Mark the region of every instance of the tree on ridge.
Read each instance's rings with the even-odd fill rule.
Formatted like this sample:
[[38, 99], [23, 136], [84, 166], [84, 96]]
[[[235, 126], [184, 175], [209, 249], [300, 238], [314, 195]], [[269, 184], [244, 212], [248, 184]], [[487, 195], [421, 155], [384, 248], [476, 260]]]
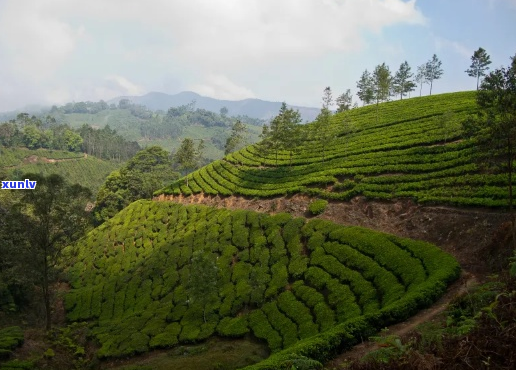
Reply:
[[485, 76], [485, 72], [489, 69], [488, 65], [491, 64], [490, 56], [487, 54], [486, 50], [479, 46], [479, 49], [475, 51], [471, 59], [471, 63], [470, 68], [465, 71], [470, 77], [476, 77], [477, 81], [476, 87], [478, 92], [479, 86], [479, 81], [481, 76]]

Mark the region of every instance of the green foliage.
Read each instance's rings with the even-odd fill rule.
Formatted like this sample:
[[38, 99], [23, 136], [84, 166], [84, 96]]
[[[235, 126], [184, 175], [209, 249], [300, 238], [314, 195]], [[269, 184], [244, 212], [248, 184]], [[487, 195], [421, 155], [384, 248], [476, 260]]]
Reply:
[[429, 60], [425, 65], [425, 76], [426, 80], [430, 83], [430, 96], [432, 92], [433, 81], [441, 78], [443, 71], [441, 67], [442, 63], [438, 58], [436, 54], [433, 54], [432, 59]]
[[16, 326], [7, 327], [0, 330], [0, 359], [8, 357], [11, 353], [13, 349], [21, 345], [24, 340], [24, 336], [23, 331], [20, 327]]
[[369, 353], [360, 360], [366, 362], [386, 363], [400, 357], [406, 353], [408, 349], [407, 346], [402, 343], [400, 338], [396, 335], [384, 335], [380, 336], [374, 336], [370, 338], [372, 340], [376, 342], [380, 348]]
[[157, 146], [153, 146], [145, 149], [139, 152], [132, 158], [128, 161], [126, 165], [119, 170], [114, 171], [110, 174], [97, 194], [96, 204], [93, 212], [95, 221], [97, 225], [102, 223], [113, 216], [122, 209], [135, 200], [145, 198], [150, 198], [155, 190], [164, 185], [164, 184], [177, 178], [178, 174], [172, 170], [172, 163], [169, 157], [169, 153]]
[[393, 93], [395, 94], [399, 94], [401, 99], [408, 93], [409, 93], [415, 89], [416, 85], [412, 80], [413, 74], [409, 65], [407, 61], [406, 61], [401, 64], [399, 69], [396, 73], [392, 81]]
[[[232, 211], [196, 205], [184, 206], [170, 202], [156, 202], [139, 200], [130, 205], [110, 220], [94, 230], [69, 251], [75, 262], [66, 272], [72, 288], [65, 299], [68, 320], [90, 320], [93, 335], [100, 343], [99, 357], [118, 357], [146, 351], [150, 348], [164, 348], [183, 343], [199, 342], [215, 334], [228, 337], [241, 337], [249, 333], [267, 342], [270, 350], [283, 355], [269, 359], [275, 364], [287, 364], [294, 354], [319, 361], [329, 358], [335, 348], [350, 345], [380, 328], [403, 319], [432, 303], [458, 274], [457, 263], [445, 253], [426, 243], [411, 241], [358, 228], [343, 227], [316, 218], [310, 221], [283, 213], [272, 216], [245, 211]], [[308, 251], [304, 249], [301, 240], [308, 240]]]
[[328, 201], [321, 199], [317, 199], [319, 200], [316, 200], [311, 203], [310, 204], [308, 208], [309, 212], [313, 215], [317, 215], [322, 214], [325, 210], [328, 204]]
[[[91, 194], [89, 190], [77, 184], [71, 185], [58, 175], [50, 175], [46, 177], [35, 174], [26, 174], [22, 176], [36, 182], [37, 186], [32, 191], [24, 191], [11, 211], [10, 218], [14, 219], [19, 226], [25, 229], [24, 236], [24, 243], [16, 246], [15, 257], [12, 262], [18, 271], [17, 279], [29, 281], [41, 289], [44, 307], [46, 314], [46, 328], [50, 331], [51, 323], [52, 285], [57, 279], [61, 267], [59, 263], [63, 249], [80, 238], [89, 226], [89, 216], [84, 208]], [[22, 272], [31, 271], [30, 277]]]
[[190, 269], [188, 279], [185, 283], [185, 290], [191, 302], [196, 303], [198, 302], [202, 304], [203, 308], [203, 316], [205, 324], [206, 322], [206, 306], [214, 301], [217, 301], [218, 297], [219, 280], [218, 271], [219, 269], [212, 254], [209, 249], [205, 250], [197, 250], [194, 252], [190, 261]]
[[1, 364], [0, 365], [0, 370], [30, 370], [34, 369], [34, 365], [33, 361], [27, 361], [15, 359], [14, 360], [8, 361]]
[[278, 160], [278, 154], [280, 150], [289, 151], [291, 162], [295, 148], [299, 144], [300, 138], [299, 125], [301, 122], [299, 111], [287, 107], [286, 103], [284, 101], [277, 116], [273, 118], [270, 124], [270, 128], [265, 129], [265, 125], [262, 134], [263, 140], [261, 144], [263, 148], [269, 149], [274, 151], [276, 158], [276, 164]]
[[[183, 174], [187, 174], [200, 165], [202, 159], [204, 146], [203, 140], [200, 141], [196, 149], [193, 139], [189, 138], [185, 138], [182, 142], [180, 147], [177, 151], [174, 156], [174, 161], [179, 167]], [[186, 185], [188, 186], [188, 176]]]
[[485, 72], [489, 69], [488, 65], [491, 64], [490, 56], [487, 54], [486, 50], [479, 46], [479, 49], [475, 51], [471, 59], [472, 62], [469, 68], [465, 72], [471, 77], [475, 77], [477, 80], [477, 84], [476, 86], [478, 91], [480, 77], [485, 76]]
[[245, 146], [247, 139], [247, 129], [245, 125], [238, 119], [232, 126], [231, 135], [227, 138], [224, 149], [224, 154], [228, 154], [236, 150], [238, 150]]

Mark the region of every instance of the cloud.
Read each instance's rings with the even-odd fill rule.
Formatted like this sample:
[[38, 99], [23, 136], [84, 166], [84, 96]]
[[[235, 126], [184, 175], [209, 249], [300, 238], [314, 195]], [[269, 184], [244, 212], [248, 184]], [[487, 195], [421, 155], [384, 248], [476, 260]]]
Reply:
[[494, 9], [500, 3], [505, 3], [511, 7], [512, 8], [516, 9], [516, 0], [488, 0], [488, 2], [490, 9]]
[[77, 38], [81, 36], [82, 29], [75, 30], [68, 24], [50, 16], [46, 16], [41, 10], [44, 2], [28, 1], [6, 1], [0, 8], [0, 50], [6, 67], [19, 78], [25, 78], [32, 81], [40, 81], [49, 77], [65, 62], [67, 58], [75, 49]]
[[254, 98], [255, 94], [251, 90], [241, 86], [239, 86], [232, 81], [227, 76], [221, 75], [208, 75], [204, 83], [192, 85], [187, 89], [204, 96], [227, 100], [240, 100], [248, 98]]
[[[101, 93], [124, 91], [128, 94], [139, 94], [145, 91], [151, 79], [154, 86], [160, 75], [181, 79], [180, 85], [193, 86], [199, 91], [221, 98], [254, 96], [252, 89], [256, 91], [252, 81], [243, 87], [239, 76], [252, 73], [260, 80], [260, 71], [273, 68], [285, 70], [286, 66], [303, 63], [337, 53], [356, 54], [365, 47], [363, 32], [380, 32], [387, 27], [400, 24], [423, 25], [427, 21], [413, 0], [193, 0], [177, 2], [166, 0], [23, 0], [0, 0], [0, 58], [3, 70], [0, 74], [4, 88], [0, 87], [0, 109], [4, 109], [6, 90], [13, 90], [9, 105], [29, 95], [40, 102], [68, 96], [77, 100], [92, 99]], [[122, 75], [140, 81], [137, 86]], [[105, 82], [101, 76], [110, 76]], [[19, 89], [31, 90], [27, 94]], [[94, 80], [99, 86], [91, 86]]]
[[471, 48], [469, 48], [458, 42], [439, 37], [435, 37], [434, 40], [435, 46], [437, 51], [440, 51], [444, 49], [449, 49], [462, 56], [469, 59], [472, 54]]
[[64, 17], [80, 13], [80, 17], [112, 22], [115, 30], [117, 22], [131, 22], [157, 30], [170, 40], [170, 46], [176, 56], [185, 62], [215, 70], [229, 67], [241, 67], [245, 65], [261, 65], [271, 63], [276, 59], [291, 59], [315, 56], [334, 51], [357, 51], [362, 45], [361, 31], [366, 30], [379, 31], [383, 28], [399, 23], [414, 24], [425, 24], [425, 19], [415, 5], [415, 1], [389, 0], [245, 0], [191, 0], [183, 2], [172, 2], [164, 0], [149, 0], [144, 3], [139, 1], [115, 0], [107, 2], [103, 0], [82, 1], [78, 0], [53, 0], [52, 13]]
[[114, 75], [105, 77], [106, 84], [105, 84], [107, 88], [113, 91], [117, 91], [123, 95], [140, 95], [144, 93], [144, 89], [130, 81], [126, 78], [122, 76]]

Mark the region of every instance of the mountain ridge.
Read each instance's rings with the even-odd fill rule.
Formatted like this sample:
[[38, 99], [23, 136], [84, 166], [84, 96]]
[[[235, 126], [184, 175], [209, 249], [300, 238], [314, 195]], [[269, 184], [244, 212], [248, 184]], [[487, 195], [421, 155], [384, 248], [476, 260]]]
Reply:
[[[106, 101], [110, 104], [116, 104], [123, 99], [129, 99], [132, 103], [144, 105], [151, 110], [162, 110], [166, 111], [171, 107], [175, 107], [188, 104], [195, 100], [195, 107], [219, 113], [221, 108], [226, 107], [229, 115], [233, 116], [244, 115], [254, 118], [265, 119], [269, 119], [275, 116], [281, 107], [282, 102], [275, 102], [254, 98], [249, 98], [241, 100], [230, 100], [218, 99], [207, 97], [191, 91], [183, 91], [176, 94], [170, 94], [155, 91], [139, 96], [120, 96]], [[320, 112], [320, 108], [288, 105], [289, 108], [299, 109], [303, 121], [312, 122]]]

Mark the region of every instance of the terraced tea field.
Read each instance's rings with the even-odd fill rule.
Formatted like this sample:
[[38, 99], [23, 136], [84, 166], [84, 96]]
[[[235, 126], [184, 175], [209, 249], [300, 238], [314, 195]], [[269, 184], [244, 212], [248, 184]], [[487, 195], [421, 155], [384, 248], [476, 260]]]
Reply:
[[[273, 216], [247, 211], [232, 211], [196, 205], [185, 206], [169, 202], [140, 201], [131, 204], [112, 219], [90, 233], [69, 251], [73, 262], [66, 272], [72, 287], [65, 300], [68, 319], [74, 321], [91, 321], [94, 335], [101, 346], [97, 356], [104, 358], [125, 356], [184, 343], [198, 342], [215, 335], [238, 338], [251, 334], [267, 343], [273, 355], [259, 364], [260, 368], [276, 368], [291, 352], [321, 360], [328, 359], [337, 348], [349, 346], [389, 324], [402, 321], [433, 302], [459, 274], [459, 265], [452, 257], [431, 244], [401, 238], [356, 227], [345, 227], [321, 220], [307, 220], [282, 213]], [[213, 299], [204, 303], [193, 298], [188, 283], [195, 266], [194, 259], [200, 252], [216, 266]]]
[[476, 113], [475, 92], [461, 92], [423, 97], [380, 104], [377, 121], [375, 105], [359, 108], [332, 117], [331, 139], [322, 146], [313, 123], [303, 127], [305, 140], [293, 150], [293, 155], [288, 151], [275, 152], [258, 144], [247, 147], [222, 159], [200, 169], [189, 176], [188, 187], [184, 178], [155, 193], [157, 194], [182, 194], [186, 196], [197, 193], [259, 197], [270, 197], [298, 193], [303, 193], [328, 199], [347, 200], [358, 195], [379, 199], [390, 199], [400, 197], [410, 197], [421, 203], [429, 202], [459, 205], [472, 205], [502, 207], [507, 205], [507, 176], [481, 170], [475, 160], [477, 156], [475, 141], [462, 140], [461, 121], [469, 115]]
[[46, 176], [50, 174], [58, 174], [67, 179], [70, 183], [78, 183], [90, 189], [95, 194], [110, 173], [120, 167], [120, 163], [103, 160], [93, 157], [84, 157], [84, 153], [78, 153], [63, 151], [40, 149], [36, 150], [3, 148], [0, 151], [0, 168], [4, 167], [7, 176], [10, 180], [24, 173], [36, 173]]

